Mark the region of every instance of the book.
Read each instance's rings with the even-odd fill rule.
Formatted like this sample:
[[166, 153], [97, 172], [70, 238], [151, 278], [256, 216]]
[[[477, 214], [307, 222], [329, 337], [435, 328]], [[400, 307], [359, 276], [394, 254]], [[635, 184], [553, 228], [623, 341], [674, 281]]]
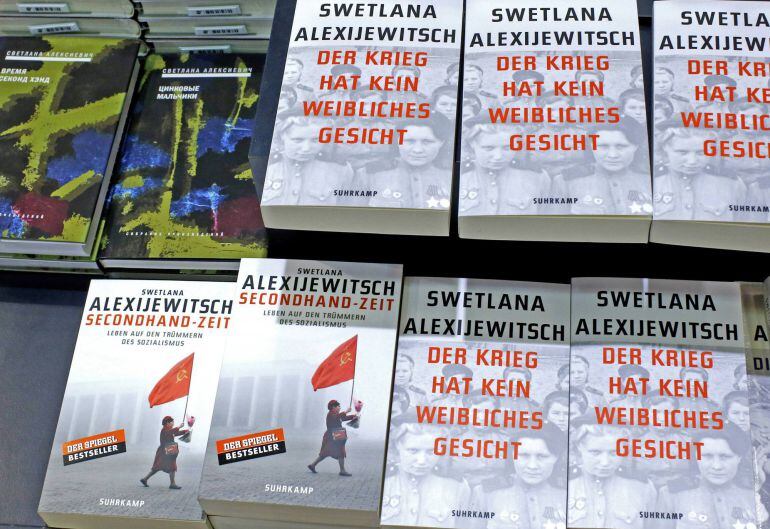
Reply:
[[767, 481], [767, 472], [770, 468], [764, 469], [767, 463], [769, 442], [767, 422], [769, 409], [767, 398], [770, 394], [770, 380], [767, 375], [770, 368], [770, 346], [767, 322], [767, 293], [763, 283], [740, 283], [742, 297], [744, 332], [746, 343], [746, 376], [735, 372], [733, 384], [735, 390], [734, 395], [727, 407], [729, 414], [744, 421], [748, 416], [752, 445], [752, 462], [754, 470], [754, 489], [757, 513], [757, 527], [766, 528], [770, 519], [769, 507], [770, 485]]
[[654, 217], [650, 237], [651, 241], [670, 244], [762, 252], [770, 252], [770, 169], [767, 162], [770, 151], [768, 128], [770, 95], [767, 88], [770, 5], [755, 0], [738, 2], [710, 0], [699, 4], [677, 0], [655, 1], [654, 42], [655, 136], [653, 154]]
[[141, 21], [144, 16], [177, 16], [200, 17], [224, 16], [228, 17], [237, 16], [250, 16], [271, 19], [277, 0], [213, 0], [142, 0], [139, 16]]
[[199, 500], [215, 527], [241, 527], [314, 524], [376, 527], [378, 520], [401, 288], [401, 265], [266, 259], [244, 259], [240, 269], [232, 325], [215, 406], [213, 427], [210, 433]]
[[98, 17], [130, 18], [134, 12], [134, 7], [131, 0], [68, 0], [64, 1], [56, 0], [22, 0], [20, 1], [11, 1], [0, 3], [0, 15], [47, 16]]
[[269, 54], [271, 77], [264, 86], [273, 92], [264, 103], [264, 118], [275, 125], [256, 132], [252, 156], [256, 184], [262, 191], [263, 213], [267, 227], [327, 231], [448, 236], [453, 182], [455, 113], [444, 107], [456, 106], [458, 88], [443, 73], [459, 64], [463, 5], [459, 0], [436, 2], [419, 0], [406, 4], [393, 0], [370, 3], [327, 4], [308, 0], [290, 0], [277, 5]]
[[0, 16], [0, 36], [22, 37], [54, 35], [74, 35], [86, 37], [99, 37], [127, 39], [138, 39], [142, 34], [138, 23], [134, 19], [124, 18], [66, 17], [68, 16], [59, 16], [34, 17], [26, 16]]
[[454, 527], [539, 529], [565, 527], [567, 500], [567, 447], [569, 420], [569, 285], [506, 281], [412, 277], [406, 279], [393, 389], [388, 454], [388, 471], [384, 482], [381, 519], [382, 527]]
[[652, 202], [644, 89], [636, 2], [626, 3], [585, 0], [539, 0], [518, 6], [499, 0], [480, 0], [467, 3], [462, 117], [461, 165], [458, 219], [461, 238], [609, 242], [647, 242], [652, 213]]
[[731, 404], [746, 396], [745, 391], [736, 393], [735, 381], [746, 378], [746, 360], [740, 284], [656, 279], [575, 278], [572, 282], [572, 324], [571, 365], [583, 364], [597, 390], [604, 393], [605, 402], [590, 404], [585, 398], [573, 398], [570, 406], [583, 413], [571, 420], [568, 496], [568, 528], [613, 528], [756, 527], [757, 522], [748, 416], [731, 413]]
[[234, 302], [232, 284], [201, 282], [93, 280], [89, 289], [38, 510], [45, 523], [52, 527], [173, 528], [208, 527], [203, 513], [196, 500], [224, 348]]
[[213, 16], [207, 17], [171, 16], [141, 16], [139, 20], [147, 38], [152, 39], [162, 38], [229, 39], [237, 38], [250, 39], [269, 39], [272, 25], [270, 17], [260, 16]]
[[95, 244], [104, 201], [137, 73], [138, 40], [50, 36], [46, 37], [0, 37], [0, 70], [4, 71], [0, 89], [0, 157], [4, 160], [0, 182], [0, 252], [60, 256], [89, 257]]
[[240, 257], [265, 257], [267, 241], [248, 158], [264, 56], [259, 54], [223, 53], [150, 54], [146, 60], [139, 94], [131, 116], [114, 181], [110, 190], [105, 249], [99, 258], [106, 268], [191, 269], [237, 270]]

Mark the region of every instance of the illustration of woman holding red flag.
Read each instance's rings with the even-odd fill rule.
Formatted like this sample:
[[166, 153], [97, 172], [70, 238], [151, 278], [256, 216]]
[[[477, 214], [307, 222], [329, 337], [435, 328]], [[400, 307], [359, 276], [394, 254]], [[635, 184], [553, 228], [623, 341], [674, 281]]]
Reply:
[[[160, 432], [160, 445], [157, 449], [151, 470], [145, 477], [139, 480], [143, 486], [148, 487], [148, 480], [159, 471], [168, 472], [170, 481], [169, 489], [176, 490], [182, 489], [175, 483], [175, 476], [177, 469], [176, 461], [179, 453], [179, 446], [176, 441], [176, 437], [183, 437], [191, 432], [187, 429], [183, 429], [184, 421], [178, 426], [174, 427], [174, 419], [170, 416], [165, 416], [162, 421], [162, 428]], [[187, 422], [191, 428], [194, 423], [194, 417], [190, 417]]]
[[336, 400], [332, 400], [327, 404], [328, 412], [326, 418], [326, 430], [323, 435], [321, 448], [318, 456], [316, 460], [308, 466], [311, 472], [316, 473], [316, 465], [328, 457], [337, 459], [340, 470], [339, 475], [346, 477], [353, 476], [345, 468], [347, 432], [342, 425], [343, 422], [350, 422], [358, 417], [358, 413], [352, 413], [351, 408], [342, 413], [340, 403]]

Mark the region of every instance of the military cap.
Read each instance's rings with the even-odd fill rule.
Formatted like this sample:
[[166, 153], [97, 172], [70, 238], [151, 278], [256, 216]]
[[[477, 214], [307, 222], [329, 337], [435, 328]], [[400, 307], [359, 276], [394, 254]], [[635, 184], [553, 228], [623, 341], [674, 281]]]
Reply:
[[518, 70], [512, 74], [512, 79], [517, 82], [529, 81], [538, 82], [544, 82], [544, 76], [540, 72], [533, 70]]
[[397, 72], [401, 70], [413, 72], [416, 77], [420, 77], [421, 73], [421, 69], [419, 67], [415, 66], [398, 65], [394, 67], [393, 66], [391, 74], [395, 76]]
[[331, 74], [335, 76], [348, 75], [355, 75], [359, 76], [362, 74], [362, 70], [358, 66], [353, 65], [342, 64], [344, 65], [335, 65], [330, 69]]
[[725, 84], [729, 86], [735, 87], [737, 84], [735, 80], [729, 76], [719, 74], [721, 75], [709, 75], [705, 77], [704, 82], [705, 85], [711, 87], [716, 85]]
[[640, 76], [643, 75], [643, 69], [642, 65], [636, 65], [631, 69], [630, 74], [631, 79], [635, 79]]
[[621, 378], [628, 378], [634, 376], [638, 376], [649, 379], [650, 377], [650, 372], [645, 368], [641, 366], [633, 364], [623, 364], [618, 369], [618, 373]]
[[709, 375], [706, 369], [699, 367], [684, 367], [680, 369], [679, 378], [684, 378], [684, 376], [688, 371], [691, 372], [698, 373], [706, 382], [709, 378]]
[[580, 78], [586, 75], [592, 75], [598, 77], [599, 81], [604, 81], [605, 77], [604, 73], [598, 70], [578, 70], [575, 75], [575, 80], [580, 80]]
[[473, 378], [473, 373], [471, 369], [464, 365], [458, 364], [447, 364], [442, 369], [442, 374], [447, 378], [458, 376], [465, 378]]
[[304, 64], [302, 60], [296, 57], [292, 56], [286, 58], [285, 64], [287, 65], [291, 62], [295, 63], [300, 65], [300, 67], [304, 68]]

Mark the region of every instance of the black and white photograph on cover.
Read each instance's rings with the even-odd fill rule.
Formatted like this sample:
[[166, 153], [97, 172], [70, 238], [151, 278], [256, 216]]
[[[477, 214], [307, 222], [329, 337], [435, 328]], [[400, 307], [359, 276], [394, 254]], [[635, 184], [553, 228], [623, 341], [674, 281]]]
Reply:
[[[444, 70], [456, 61], [456, 49], [386, 48], [371, 46], [351, 46], [344, 48], [328, 48], [331, 53], [356, 51], [361, 64], [318, 65], [319, 48], [300, 48], [291, 50], [287, 60], [271, 151], [264, 187], [263, 205], [355, 206], [359, 207], [448, 209], [450, 204], [454, 142], [453, 132], [457, 105], [457, 86], [448, 85]], [[398, 66], [362, 64], [365, 53], [376, 50], [415, 53], [420, 65]]]
[[[460, 192], [460, 214], [470, 216], [568, 214], [593, 215], [650, 215], [652, 211], [644, 92], [633, 85], [633, 73], [639, 64], [639, 51], [609, 50], [600, 54], [574, 51], [561, 54], [576, 59], [589, 55], [598, 61], [596, 68], [576, 71], [544, 68], [550, 53], [543, 51], [522, 53], [522, 57], [534, 58], [540, 69], [500, 69], [498, 63], [501, 52], [471, 52], [466, 55], [464, 86], [462, 165]], [[526, 138], [533, 137], [565, 138], [571, 143], [562, 146], [532, 147]], [[580, 96], [566, 95], [563, 87], [556, 91], [556, 82], [562, 87], [573, 84], [582, 87]]]
[[[598, 380], [616, 380], [618, 385], [606, 395], [607, 403], [588, 406], [585, 413], [572, 421], [570, 436], [571, 452], [568, 513], [570, 527], [581, 528], [627, 527], [644, 529], [723, 528], [757, 526], [757, 515], [752, 488], [753, 474], [748, 427], [748, 395], [744, 389], [736, 389], [734, 373], [745, 373], [745, 356], [741, 353], [722, 351], [704, 352], [708, 367], [680, 367], [630, 363], [618, 366], [602, 363], [596, 345], [573, 345], [573, 358], [598, 358], [594, 369]], [[707, 388], [690, 397], [676, 397], [661, 389], [667, 381], [680, 380], [690, 388]], [[649, 350], [649, 345], [617, 344], [629, 350], [633, 347]], [[624, 393], [616, 388], [638, 388]]]
[[[382, 509], [382, 525], [389, 526], [461, 527], [485, 529], [510, 528], [541, 529], [566, 527], [567, 429], [569, 418], [569, 394], [554, 385], [559, 369], [569, 361], [567, 347], [541, 344], [486, 342], [401, 337], [396, 363], [391, 428]], [[474, 363], [431, 363], [428, 358], [430, 345], [446, 348], [466, 348], [469, 360], [477, 350], [504, 350], [537, 353], [532, 367], [480, 365]], [[505, 387], [514, 388], [505, 396], [494, 395], [489, 380], [499, 380]], [[474, 425], [460, 418], [464, 412], [479, 418]], [[456, 452], [448, 451], [453, 439], [462, 444]], [[446, 381], [445, 391], [435, 385], [438, 378]], [[448, 390], [452, 383], [456, 384], [457, 391]], [[518, 495], [516, 501], [510, 500], [513, 492]], [[470, 446], [476, 446], [480, 449], [468, 451]]]
[[[746, 94], [751, 90], [766, 90], [770, 84], [770, 77], [712, 73], [688, 73], [689, 56], [663, 56], [655, 58], [655, 89], [654, 214], [656, 219], [762, 223], [770, 222], [770, 166], [766, 163], [770, 148], [770, 132], [766, 123], [770, 114], [768, 105], [755, 97], [750, 100]], [[739, 63], [756, 59], [710, 55], [697, 57], [705, 63], [724, 62], [724, 72], [739, 72]]]

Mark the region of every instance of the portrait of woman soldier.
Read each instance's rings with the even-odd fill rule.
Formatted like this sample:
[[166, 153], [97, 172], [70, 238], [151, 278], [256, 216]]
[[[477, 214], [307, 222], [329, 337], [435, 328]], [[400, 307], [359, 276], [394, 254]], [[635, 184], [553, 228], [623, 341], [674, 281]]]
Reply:
[[734, 220], [734, 213], [728, 207], [732, 204], [740, 204], [744, 202], [747, 189], [744, 183], [737, 177], [720, 174], [710, 164], [712, 159], [705, 154], [704, 143], [720, 139], [713, 131], [684, 127], [675, 119], [659, 125], [662, 131], [657, 140], [658, 152], [661, 158], [656, 159], [656, 171], [654, 177], [654, 194], [653, 199], [656, 218], [681, 220], [730, 221]]
[[544, 421], [557, 427], [563, 432], [567, 432], [569, 427], [570, 411], [570, 396], [568, 391], [559, 390], [550, 393], [546, 396], [543, 402], [543, 417]]
[[[684, 476], [688, 475], [690, 465], [688, 460], [684, 459], [652, 458], [634, 458], [635, 471], [638, 475], [647, 477], [658, 490], [672, 481]], [[684, 431], [674, 430], [670, 428], [650, 426], [645, 428], [640, 428], [637, 433], [643, 441], [663, 442], [687, 442], [691, 440]], [[656, 410], [662, 414], [667, 410], [680, 409], [680, 401], [675, 397], [660, 395], [652, 395], [644, 397], [643, 406], [650, 410]]]
[[445, 85], [437, 88], [433, 91], [430, 99], [431, 109], [441, 114], [453, 123], [457, 117], [457, 87]]
[[652, 205], [649, 174], [635, 169], [640, 163], [637, 158], [646, 158], [646, 129], [629, 118], [622, 118], [618, 124], [604, 124], [594, 127], [591, 132], [597, 136], [594, 149], [592, 153], [593, 161], [590, 170], [582, 172], [566, 172], [554, 181], [554, 189], [558, 189], [557, 196], [575, 197], [579, 200], [570, 207], [573, 213], [587, 215], [648, 215], [652, 213]]
[[322, 442], [318, 457], [312, 463], [308, 465], [308, 469], [313, 473], [317, 473], [316, 466], [321, 462], [327, 458], [332, 458], [337, 460], [339, 467], [339, 476], [348, 477], [352, 475], [345, 469], [347, 432], [343, 426], [343, 422], [351, 422], [359, 416], [355, 413], [351, 413], [352, 409], [342, 412], [340, 403], [335, 400], [331, 400], [327, 405], [328, 412], [326, 418], [326, 429], [322, 438]]
[[437, 468], [440, 456], [434, 453], [434, 442], [436, 438], [449, 436], [449, 432], [446, 428], [412, 423], [405, 423], [392, 432], [390, 442], [396, 455], [393, 468], [385, 480], [383, 488], [381, 521], [383, 525], [403, 525], [415, 527], [451, 528], [464, 526], [465, 519], [452, 516], [452, 511], [456, 509], [467, 509], [470, 505], [470, 489], [463, 479], [454, 479], [440, 475]]
[[642, 65], [636, 65], [631, 69], [630, 74], [630, 78], [629, 87], [639, 89], [644, 89], [644, 81], [643, 70]]
[[370, 175], [370, 187], [378, 192], [370, 201], [370, 205], [375, 207], [449, 209], [451, 194], [451, 168], [444, 164], [451, 162], [451, 146], [453, 138], [453, 126], [442, 114], [435, 113], [425, 120], [405, 121], [397, 124], [397, 128], [405, 130], [403, 142], [397, 148], [398, 157], [388, 168]]
[[301, 205], [335, 205], [337, 201], [332, 190], [348, 187], [353, 177], [353, 169], [349, 166], [323, 160], [323, 146], [319, 141], [319, 135], [323, 125], [320, 121], [306, 117], [295, 111], [283, 116], [283, 121], [276, 124], [276, 138], [278, 154], [270, 161], [266, 173], [262, 202], [264, 204]]
[[621, 116], [627, 117], [632, 119], [641, 125], [646, 125], [646, 112], [645, 95], [643, 89], [628, 89], [621, 93], [619, 97], [619, 104]]
[[476, 96], [472, 94], [464, 94], [463, 96], [462, 117], [463, 123], [479, 115], [482, 110], [482, 104], [480, 99]]
[[497, 95], [484, 89], [484, 71], [482, 67], [476, 64], [465, 64], [464, 68], [463, 83], [463, 88], [464, 94], [468, 94], [476, 96], [480, 101], [483, 108], [496, 107], [500, 105], [500, 101]]
[[750, 412], [749, 397], [747, 391], [736, 391], [728, 392], [722, 399], [722, 411], [725, 419], [747, 433], [750, 431]]
[[654, 98], [653, 117], [656, 128], [654, 132], [657, 135], [658, 125], [671, 119], [674, 113], [674, 107], [670, 100], [663, 96], [656, 96]]
[[654, 95], [667, 98], [673, 104], [675, 113], [688, 112], [693, 109], [689, 99], [678, 94], [676, 88], [675, 74], [670, 68], [659, 66], [654, 69], [654, 76], [653, 80], [654, 88]]
[[733, 375], [733, 382], [732, 386], [734, 390], [741, 391], [748, 391], [748, 380], [746, 368], [744, 365], [740, 364], [734, 368]]
[[[177, 459], [179, 452], [179, 446], [175, 439], [188, 434], [190, 430], [183, 428], [184, 422], [175, 427], [173, 417], [169, 416], [165, 416], [162, 420], [162, 427], [160, 433], [160, 444], [156, 450], [155, 457], [150, 471], [145, 477], [140, 479], [140, 481], [144, 487], [148, 487], [148, 480], [158, 472], [164, 472], [168, 474], [170, 482], [169, 489], [177, 490], [182, 488], [176, 484], [175, 477], [178, 469], [177, 464]], [[194, 418], [191, 417], [188, 421], [190, 428], [194, 423]]]
[[617, 443], [618, 439], [631, 437], [631, 433], [628, 429], [587, 423], [579, 426], [569, 438], [574, 447], [573, 453], [577, 456], [569, 486], [568, 517], [570, 527], [595, 528], [607, 527], [629, 529], [642, 529], [644, 521], [639, 513], [654, 510], [657, 493], [653, 485], [643, 477], [629, 474], [623, 466], [625, 459], [617, 454]]
[[536, 172], [517, 167], [515, 159], [517, 153], [510, 148], [510, 136], [515, 133], [522, 133], [523, 129], [515, 126], [491, 124], [487, 114], [483, 113], [467, 122], [463, 139], [468, 147], [464, 150], [468, 155], [460, 181], [459, 210], [462, 215], [484, 215], [537, 214], [538, 208], [532, 199], [537, 198], [549, 195], [551, 184], [550, 179], [545, 172]]
[[558, 477], [566, 474], [563, 463], [566, 458], [566, 434], [550, 423], [545, 423], [541, 430], [524, 430], [517, 434], [515, 440], [519, 442], [517, 459], [513, 460], [511, 467], [512, 471], [509, 475], [486, 480], [472, 489], [472, 510], [495, 513], [491, 519], [474, 519], [468, 526], [475, 529], [542, 529], [546, 527], [564, 528], [566, 524], [566, 483]]
[[607, 402], [603, 391], [590, 384], [590, 364], [586, 357], [581, 355], [572, 355], [570, 363], [566, 365], [568, 377], [566, 390], [579, 390], [583, 392], [588, 401], [589, 408], [605, 406]]
[[672, 529], [702, 529], [744, 527], [757, 527], [757, 506], [754, 498], [751, 467], [743, 462], [751, 456], [749, 435], [728, 421], [721, 430], [698, 430], [693, 433], [693, 440], [702, 444], [700, 450], [700, 459], [691, 462], [697, 471], [696, 475], [673, 481], [661, 489], [655, 510], [662, 512], [673, 512], [684, 511], [681, 519], [671, 521], [664, 525]]

